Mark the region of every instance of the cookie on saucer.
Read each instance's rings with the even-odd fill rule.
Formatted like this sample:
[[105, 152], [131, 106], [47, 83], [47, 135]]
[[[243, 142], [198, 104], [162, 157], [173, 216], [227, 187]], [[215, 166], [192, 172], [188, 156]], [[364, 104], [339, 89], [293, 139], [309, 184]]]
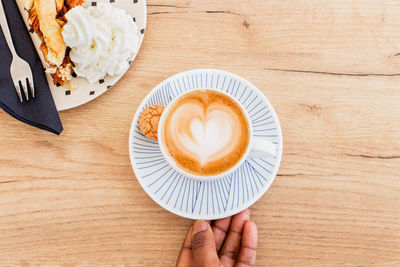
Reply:
[[158, 125], [161, 115], [165, 108], [165, 106], [159, 105], [152, 105], [143, 110], [143, 111], [140, 116], [139, 121], [139, 128], [143, 135], [152, 140], [157, 141], [158, 136], [157, 138]]

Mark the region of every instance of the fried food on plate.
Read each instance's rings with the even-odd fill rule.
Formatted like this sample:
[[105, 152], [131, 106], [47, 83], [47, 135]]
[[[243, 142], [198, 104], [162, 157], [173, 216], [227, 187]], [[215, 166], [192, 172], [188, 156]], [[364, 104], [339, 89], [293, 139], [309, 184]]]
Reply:
[[44, 42], [46, 46], [47, 55], [45, 54], [46, 61], [52, 65], [56, 65], [57, 66], [61, 65], [65, 56], [66, 48], [65, 43], [61, 34], [61, 28], [56, 19], [57, 12], [56, 8], [56, 4], [54, 0], [34, 0], [34, 5], [36, 10], [37, 16], [39, 23], [39, 28], [43, 36]]
[[64, 41], [62, 34], [62, 28], [66, 23], [65, 13], [72, 8], [83, 3], [85, 0], [22, 0], [25, 8], [29, 13], [28, 23], [36, 33], [42, 42], [40, 48], [44, 56], [45, 60], [48, 64], [46, 72], [52, 76], [54, 84], [59, 85], [65, 85], [72, 79], [73, 65], [69, 57], [69, 52]]

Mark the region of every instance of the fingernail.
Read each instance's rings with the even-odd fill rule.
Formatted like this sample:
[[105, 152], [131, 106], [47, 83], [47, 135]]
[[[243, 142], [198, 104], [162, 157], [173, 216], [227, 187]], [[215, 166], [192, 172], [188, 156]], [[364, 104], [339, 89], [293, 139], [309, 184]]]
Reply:
[[194, 223], [193, 230], [193, 235], [194, 235], [200, 232], [205, 231], [207, 230], [207, 226], [208, 227], [206, 222], [202, 221], [197, 221]]

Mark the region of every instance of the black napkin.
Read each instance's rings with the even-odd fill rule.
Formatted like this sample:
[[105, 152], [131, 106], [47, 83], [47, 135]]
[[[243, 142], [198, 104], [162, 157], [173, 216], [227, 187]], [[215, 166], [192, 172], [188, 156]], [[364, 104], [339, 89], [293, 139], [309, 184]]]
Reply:
[[15, 0], [2, 0], [5, 10], [14, 45], [18, 55], [29, 63], [32, 69], [35, 88], [35, 98], [25, 101], [22, 104], [17, 97], [10, 73], [10, 65], [12, 57], [2, 31], [0, 29], [0, 107], [9, 114], [15, 118], [29, 125], [58, 134], [62, 132], [63, 128], [46, 79], [42, 64], [33, 44], [31, 38], [22, 18]]

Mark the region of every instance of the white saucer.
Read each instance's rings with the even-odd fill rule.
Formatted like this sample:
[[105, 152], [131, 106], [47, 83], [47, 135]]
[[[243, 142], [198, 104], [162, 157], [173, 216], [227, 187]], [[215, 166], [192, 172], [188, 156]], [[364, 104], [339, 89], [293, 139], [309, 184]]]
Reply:
[[[282, 154], [282, 138], [281, 129], [278, 118], [272, 106], [265, 96], [252, 84], [239, 76], [224, 71], [207, 69], [200, 69], [181, 73], [169, 78], [158, 85], [148, 94], [139, 107], [136, 113], [131, 126], [129, 142], [130, 157], [133, 169], [139, 182], [147, 194], [163, 208], [180, 216], [193, 219], [213, 220], [233, 215], [247, 208], [253, 204], [268, 190], [278, 171]], [[243, 104], [251, 118], [255, 137], [263, 138], [277, 144], [278, 150], [277, 155], [272, 158], [250, 158], [232, 175], [213, 181], [197, 181], [181, 175], [172, 169], [164, 159], [157, 142], [149, 140], [140, 133], [138, 125], [138, 120], [141, 113], [147, 106], [157, 104], [166, 105], [173, 99], [185, 91], [205, 88], [212, 88], [222, 90], [226, 92]]]

